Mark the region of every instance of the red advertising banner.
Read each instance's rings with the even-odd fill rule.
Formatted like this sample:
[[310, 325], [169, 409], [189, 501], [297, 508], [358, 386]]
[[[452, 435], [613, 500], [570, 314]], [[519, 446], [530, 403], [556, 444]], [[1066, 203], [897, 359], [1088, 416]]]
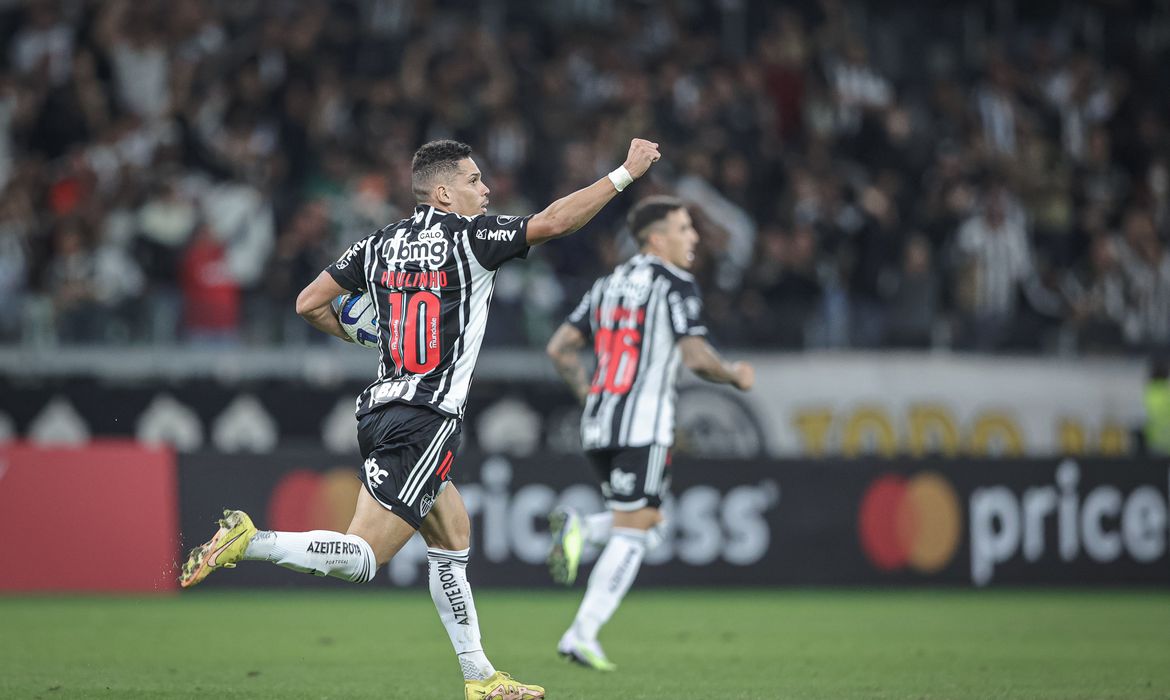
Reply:
[[175, 457], [169, 449], [142, 446], [130, 441], [96, 441], [80, 447], [40, 447], [19, 443], [0, 444], [0, 537], [9, 564], [0, 568], [0, 591], [59, 591], [158, 592], [176, 589], [175, 561], [178, 549], [177, 483]]

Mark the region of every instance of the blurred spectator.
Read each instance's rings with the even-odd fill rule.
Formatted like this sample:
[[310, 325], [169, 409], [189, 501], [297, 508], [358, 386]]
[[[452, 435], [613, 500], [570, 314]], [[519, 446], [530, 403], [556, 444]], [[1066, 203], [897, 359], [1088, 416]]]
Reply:
[[129, 342], [142, 324], [140, 307], [135, 301], [142, 295], [146, 282], [144, 273], [134, 258], [130, 249], [131, 239], [134, 233], [132, 216], [125, 212], [116, 212], [107, 217], [94, 253], [94, 299], [101, 309], [101, 316], [105, 321], [102, 337], [109, 342]]
[[1129, 341], [1140, 346], [1151, 347], [1163, 346], [1170, 342], [1170, 253], [1156, 234], [1151, 217], [1144, 210], [1134, 209], [1127, 213], [1124, 223], [1124, 237], [1120, 255], [1121, 263], [1126, 276], [1131, 300], [1130, 312], [1125, 325], [1126, 336]]
[[74, 29], [61, 16], [57, 4], [52, 0], [36, 0], [28, 4], [25, 21], [12, 38], [10, 46], [11, 64], [19, 74], [49, 85], [60, 85], [69, 80], [74, 48]]
[[934, 268], [929, 241], [923, 234], [912, 234], [903, 248], [900, 268], [891, 277], [889, 284], [889, 318], [885, 330], [885, 344], [892, 347], [927, 348], [932, 345], [940, 306], [940, 283]]
[[323, 200], [314, 200], [306, 203], [294, 213], [278, 240], [273, 264], [268, 267], [265, 283], [267, 293], [274, 302], [275, 313], [268, 321], [273, 327], [272, 336], [284, 342], [300, 341], [319, 336], [296, 314], [293, 306], [282, 302], [297, 295], [304, 285], [303, 280], [312, 279], [337, 258], [336, 249], [330, 236], [329, 205]]
[[238, 342], [241, 313], [240, 287], [230, 272], [225, 247], [208, 227], [199, 229], [180, 262], [180, 282], [183, 299], [183, 333], [188, 340], [200, 344], [226, 345]]
[[[1151, 213], [1155, 226], [1163, 240], [1170, 240], [1170, 155], [1157, 157], [1152, 160], [1147, 170], [1146, 181], [1146, 186], [1152, 209]], [[1166, 150], [1170, 154], [1170, 149]]]
[[864, 189], [857, 200], [857, 211], [862, 221], [846, 242], [848, 252], [846, 258], [851, 336], [851, 345], [863, 348], [879, 347], [886, 335], [886, 325], [890, 320], [888, 313], [894, 310], [888, 305], [903, 250], [901, 225], [894, 201], [882, 188], [872, 186]]
[[1118, 258], [1116, 241], [1110, 235], [1099, 235], [1093, 240], [1088, 263], [1080, 270], [1070, 271], [1064, 287], [1072, 308], [1072, 325], [1077, 335], [1077, 346], [1085, 352], [1115, 352], [1124, 347], [1123, 327], [1127, 316], [1126, 283]]
[[1024, 216], [1003, 186], [995, 185], [988, 190], [977, 213], [962, 223], [957, 233], [959, 301], [962, 314], [962, 346], [984, 351], [1003, 349], [1014, 339], [1023, 284], [1033, 272], [1030, 247]]
[[709, 155], [694, 150], [687, 158], [686, 173], [675, 183], [678, 196], [691, 205], [700, 209], [703, 216], [717, 226], [726, 235], [721, 237], [717, 246], [713, 251], [716, 256], [716, 285], [725, 291], [738, 288], [744, 271], [749, 264], [755, 240], [756, 225], [746, 211], [713, 186], [714, 168]]
[[889, 81], [875, 70], [869, 61], [867, 46], [858, 38], [851, 38], [846, 47], [844, 57], [832, 67], [832, 87], [837, 108], [838, 130], [846, 134], [855, 134], [861, 129], [863, 120], [873, 113], [878, 112], [889, 106], [893, 99], [893, 92]]
[[98, 44], [111, 62], [114, 92], [121, 106], [131, 114], [145, 119], [162, 118], [170, 109], [170, 53], [162, 32], [162, 5], [155, 3], [131, 3], [127, 0], [111, 0], [102, 4], [97, 20], [96, 35]]
[[11, 341], [19, 337], [24, 297], [28, 287], [30, 262], [28, 248], [28, 240], [33, 219], [30, 205], [21, 189], [10, 187], [0, 195], [0, 299], [5, 300], [0, 305], [0, 340]]
[[775, 30], [760, 39], [760, 52], [765, 68], [765, 78], [767, 89], [773, 101], [772, 109], [777, 135], [786, 143], [799, 138], [802, 128], [803, 107], [809, 46], [803, 21], [799, 13], [790, 8], [784, 8], [779, 13]]
[[1011, 157], [1016, 154], [1018, 121], [1020, 117], [1020, 110], [1014, 84], [1014, 76], [1008, 63], [1001, 56], [994, 56], [991, 60], [984, 80], [975, 93], [975, 107], [982, 129], [982, 145], [988, 152], [997, 156]]
[[179, 267], [183, 252], [192, 238], [198, 223], [198, 213], [193, 201], [183, 193], [180, 183], [175, 179], [165, 179], [158, 184], [158, 190], [137, 210], [135, 226], [139, 234], [135, 242], [137, 255], [145, 272], [145, 284], [149, 292], [146, 305], [146, 336], [156, 343], [170, 343], [177, 341], [181, 314], [181, 303], [179, 289]]
[[1084, 159], [1087, 153], [1088, 134], [1112, 115], [1115, 105], [1112, 87], [1107, 83], [1100, 67], [1085, 53], [1073, 57], [1050, 76], [1043, 84], [1044, 95], [1058, 112], [1061, 124], [1061, 143], [1067, 154], [1077, 161]]
[[53, 257], [46, 272], [45, 285], [51, 291], [58, 337], [67, 342], [86, 343], [98, 341], [102, 323], [97, 304], [97, 290], [95, 285], [96, 259], [77, 219], [62, 219], [52, 234]]
[[779, 230], [767, 230], [761, 238], [755, 266], [752, 271], [755, 286], [760, 292], [748, 299], [744, 309], [746, 339], [757, 342], [763, 340], [776, 348], [791, 349], [803, 347], [816, 319], [822, 299], [822, 288], [817, 267], [817, 240], [814, 228], [802, 223], [789, 234]]

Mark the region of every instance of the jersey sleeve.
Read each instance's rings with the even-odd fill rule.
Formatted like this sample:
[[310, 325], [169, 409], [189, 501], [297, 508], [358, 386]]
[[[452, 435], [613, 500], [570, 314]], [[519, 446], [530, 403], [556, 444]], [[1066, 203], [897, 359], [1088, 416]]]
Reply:
[[672, 329], [676, 339], [688, 336], [706, 336], [708, 332], [702, 320], [702, 300], [698, 286], [692, 281], [674, 278], [672, 282], [671, 289], [667, 296], [670, 310]]
[[364, 291], [367, 287], [363, 265], [365, 258], [365, 253], [374, 236], [370, 236], [352, 245], [334, 262], [325, 269], [341, 287], [351, 292]]
[[565, 322], [580, 331], [586, 339], [592, 339], [593, 333], [592, 325], [590, 319], [591, 302], [593, 291], [589, 290], [584, 295], [579, 303], [566, 319]]
[[470, 246], [476, 258], [483, 267], [489, 270], [496, 270], [505, 262], [514, 258], [525, 258], [530, 248], [526, 241], [526, 231], [531, 216], [520, 217], [508, 216], [485, 216], [474, 217], [468, 232]]

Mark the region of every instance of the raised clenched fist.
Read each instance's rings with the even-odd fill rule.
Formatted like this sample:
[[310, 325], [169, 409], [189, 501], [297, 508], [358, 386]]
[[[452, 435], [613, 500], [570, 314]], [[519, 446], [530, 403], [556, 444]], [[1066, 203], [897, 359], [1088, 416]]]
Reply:
[[657, 143], [638, 138], [632, 140], [624, 166], [631, 176], [636, 179], [642, 176], [655, 161], [659, 160], [660, 156]]

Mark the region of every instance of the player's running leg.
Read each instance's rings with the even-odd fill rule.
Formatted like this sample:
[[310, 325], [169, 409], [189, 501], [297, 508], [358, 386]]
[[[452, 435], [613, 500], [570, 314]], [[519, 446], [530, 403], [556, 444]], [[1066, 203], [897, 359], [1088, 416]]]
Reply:
[[585, 595], [572, 625], [558, 643], [558, 652], [568, 659], [596, 670], [607, 671], [616, 670], [616, 665], [609, 661], [597, 638], [601, 627], [613, 616], [637, 575], [646, 551], [647, 531], [662, 519], [657, 508], [647, 507], [632, 512], [615, 511], [610, 537], [590, 576]]
[[514, 680], [510, 675], [496, 670], [484, 653], [474, 600], [466, 573], [470, 549], [470, 523], [462, 498], [453, 484], [448, 482], [438, 496], [432, 509], [422, 522], [420, 532], [428, 546], [429, 586], [434, 603], [454, 648], [465, 679], [465, 695], [468, 700], [484, 698], [515, 698], [519, 700], [537, 700], [544, 697], [544, 688]]
[[[608, 542], [613, 528], [613, 512], [609, 510], [583, 516], [570, 506], [560, 506], [549, 513], [550, 547], [546, 562], [554, 582], [568, 586], [574, 583], [585, 543], [602, 549]], [[665, 540], [667, 522], [663, 520], [646, 531], [646, 551], [652, 551]]]
[[347, 533], [323, 530], [299, 532], [273, 531], [258, 531], [247, 514], [237, 510], [225, 511], [220, 527], [210, 541], [191, 550], [180, 577], [181, 586], [188, 587], [198, 584], [214, 569], [234, 566], [240, 561], [267, 561], [295, 571], [333, 577], [357, 583], [364, 583], [372, 580], [379, 566], [386, 564], [415, 531], [411, 526], [379, 504], [363, 489], [358, 495], [354, 517]]
[[[584, 541], [593, 546], [601, 548], [608, 542], [613, 525], [614, 512], [607, 510], [579, 517]], [[646, 545], [647, 552], [652, 551], [666, 540], [668, 529], [668, 521], [664, 519], [647, 530]]]

